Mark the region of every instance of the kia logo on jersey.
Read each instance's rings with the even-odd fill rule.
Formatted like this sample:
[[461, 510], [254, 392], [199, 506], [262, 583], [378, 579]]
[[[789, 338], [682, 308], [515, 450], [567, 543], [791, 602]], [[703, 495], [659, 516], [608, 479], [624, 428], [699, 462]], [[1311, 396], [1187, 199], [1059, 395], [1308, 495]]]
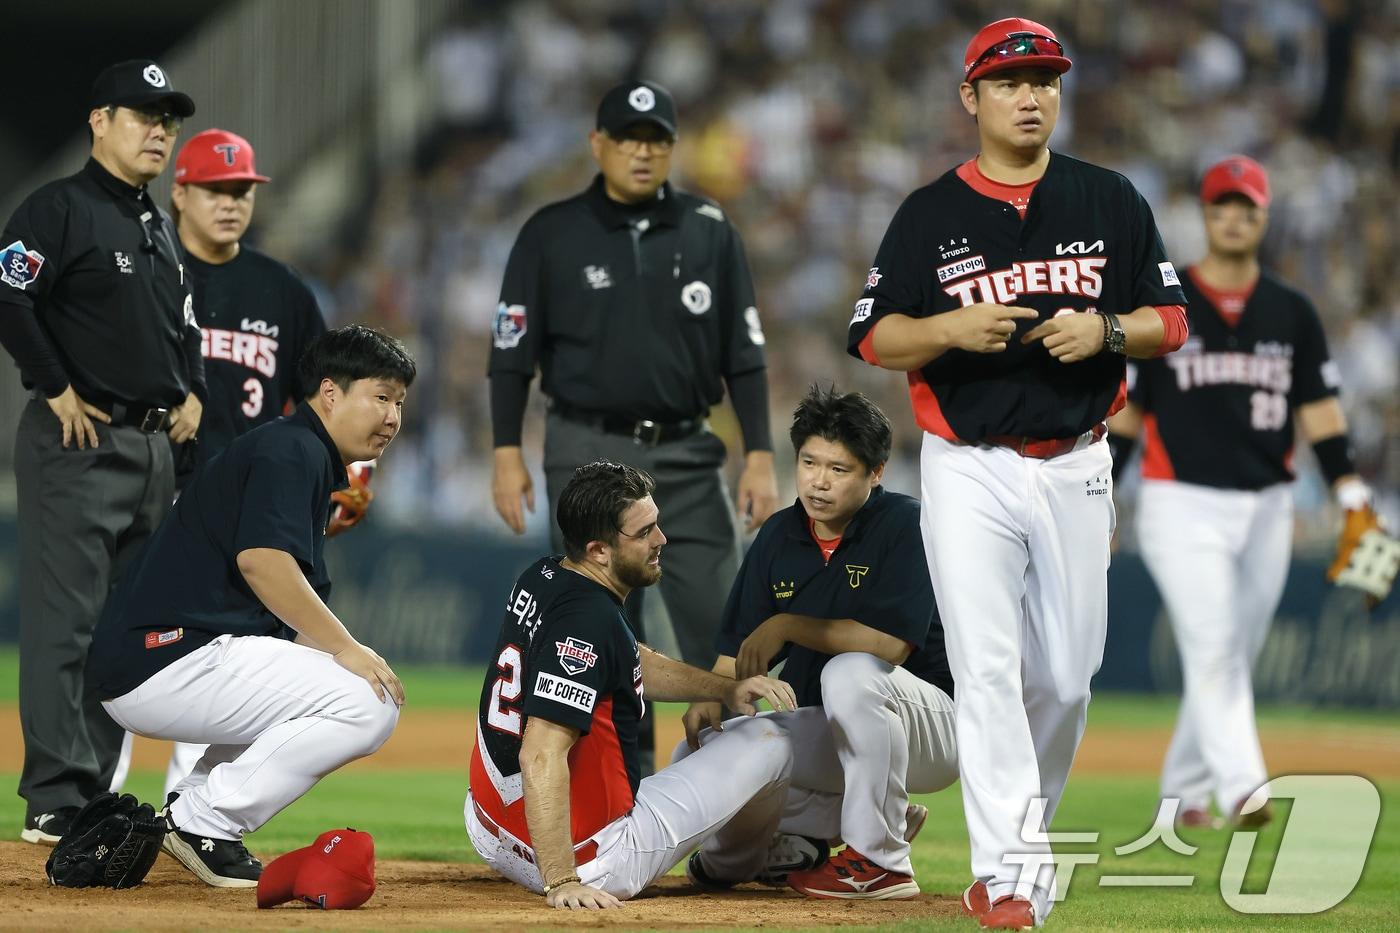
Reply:
[[1081, 255], [1105, 251], [1105, 244], [1103, 240], [1099, 239], [1087, 245], [1082, 241], [1075, 241], [1068, 244], [1056, 244], [1056, 256], [1069, 254], [1073, 255], [1077, 254]]

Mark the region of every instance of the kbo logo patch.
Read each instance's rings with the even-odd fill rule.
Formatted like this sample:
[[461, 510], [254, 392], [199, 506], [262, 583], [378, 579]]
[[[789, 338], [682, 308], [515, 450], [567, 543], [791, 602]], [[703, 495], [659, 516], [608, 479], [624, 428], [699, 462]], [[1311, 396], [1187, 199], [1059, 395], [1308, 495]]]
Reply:
[[36, 280], [45, 260], [38, 251], [27, 249], [21, 241], [17, 240], [4, 249], [0, 256], [0, 282], [22, 290]]
[[564, 641], [556, 643], [557, 650], [561, 665], [568, 674], [575, 676], [593, 667], [598, 657], [590, 643], [581, 641], [571, 636]]
[[517, 347], [527, 330], [526, 309], [524, 305], [511, 305], [501, 302], [498, 307], [493, 324], [493, 336], [494, 346], [499, 349], [509, 349]]

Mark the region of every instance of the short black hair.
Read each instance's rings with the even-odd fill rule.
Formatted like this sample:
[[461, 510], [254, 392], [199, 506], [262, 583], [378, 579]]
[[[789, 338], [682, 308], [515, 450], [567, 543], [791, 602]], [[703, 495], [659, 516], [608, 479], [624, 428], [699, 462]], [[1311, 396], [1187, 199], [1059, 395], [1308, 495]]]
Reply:
[[633, 503], [651, 495], [655, 488], [654, 480], [645, 472], [628, 465], [600, 459], [577, 468], [560, 495], [556, 511], [556, 520], [563, 535], [566, 557], [576, 561], [584, 558], [589, 541], [599, 540], [614, 546], [617, 542], [622, 515]]
[[359, 324], [351, 324], [327, 332], [314, 339], [303, 354], [298, 365], [298, 374], [306, 396], [314, 395], [324, 379], [329, 378], [345, 391], [357, 380], [372, 378], [400, 382], [406, 389], [416, 377], [416, 364], [400, 341], [380, 330]]
[[834, 384], [824, 388], [814, 383], [794, 410], [790, 438], [795, 453], [799, 453], [806, 442], [813, 436], [844, 445], [870, 472], [888, 461], [892, 446], [892, 430], [890, 422], [880, 408], [860, 392], [838, 393]]

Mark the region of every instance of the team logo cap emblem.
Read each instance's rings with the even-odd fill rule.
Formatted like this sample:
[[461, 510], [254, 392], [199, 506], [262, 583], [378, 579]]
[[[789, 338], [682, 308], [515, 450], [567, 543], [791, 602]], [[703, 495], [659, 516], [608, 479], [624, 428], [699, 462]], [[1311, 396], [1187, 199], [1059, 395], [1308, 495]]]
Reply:
[[635, 110], [644, 112], [652, 110], [656, 103], [654, 92], [646, 86], [638, 86], [631, 91], [628, 96], [628, 102]]
[[142, 72], [143, 79], [154, 88], [162, 88], [166, 86], [167, 82], [166, 76], [160, 68], [154, 64], [148, 64]]

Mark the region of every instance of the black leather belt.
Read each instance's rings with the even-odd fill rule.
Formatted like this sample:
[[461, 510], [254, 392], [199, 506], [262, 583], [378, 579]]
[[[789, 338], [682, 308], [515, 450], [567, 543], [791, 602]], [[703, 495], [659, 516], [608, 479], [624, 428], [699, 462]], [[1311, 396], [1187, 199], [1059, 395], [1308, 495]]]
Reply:
[[[169, 407], [153, 406], [145, 403], [101, 402], [88, 402], [94, 407], [109, 415], [113, 426], [134, 427], [146, 434], [159, 434], [167, 428], [170, 411]], [[47, 397], [36, 388], [32, 393], [33, 399], [47, 401]]]
[[579, 409], [556, 400], [550, 400], [550, 410], [567, 420], [592, 427], [603, 432], [628, 437], [641, 446], [651, 446], [692, 436], [704, 429], [704, 418], [700, 417], [671, 422], [631, 419], [626, 417]]

